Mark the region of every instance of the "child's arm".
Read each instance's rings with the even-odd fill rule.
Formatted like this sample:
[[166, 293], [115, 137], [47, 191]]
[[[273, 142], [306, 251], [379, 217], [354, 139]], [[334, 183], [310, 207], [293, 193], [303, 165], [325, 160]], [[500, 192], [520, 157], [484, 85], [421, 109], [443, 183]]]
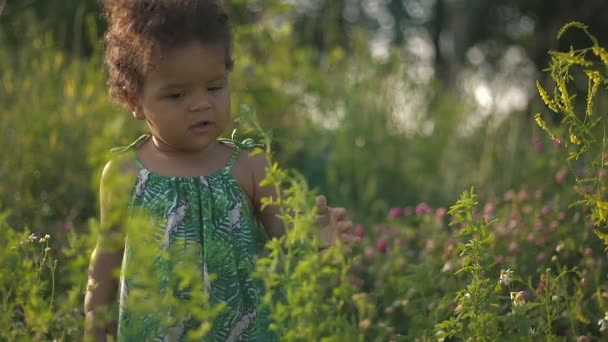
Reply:
[[[260, 183], [266, 176], [266, 170], [268, 163], [266, 159], [261, 153], [250, 158], [251, 163], [253, 170], [253, 204], [260, 219], [270, 237], [281, 237], [285, 232], [285, 228], [282, 220], [278, 218], [279, 208], [271, 205], [267, 206], [262, 210], [262, 198], [270, 197], [274, 199], [277, 195], [275, 188], [272, 186], [261, 186]], [[325, 196], [317, 196], [316, 206], [319, 213], [318, 217], [318, 221], [321, 228], [319, 237], [322, 243], [326, 246], [331, 246], [338, 240], [348, 243], [355, 243], [361, 240], [359, 237], [353, 234], [353, 225], [347, 214], [346, 209], [328, 207]]]
[[260, 183], [266, 176], [266, 169], [268, 166], [268, 162], [263, 154], [256, 154], [258, 155], [248, 157], [252, 170], [253, 189], [252, 200], [255, 212], [265, 229], [270, 238], [280, 237], [280, 236], [284, 235], [286, 230], [282, 220], [278, 216], [280, 212], [279, 208], [275, 205], [268, 205], [262, 209], [262, 198], [272, 198], [273, 200], [277, 198], [276, 190], [274, 186], [261, 186]]
[[119, 272], [122, 261], [124, 246], [124, 226], [128, 205], [128, 196], [134, 181], [134, 177], [123, 171], [121, 160], [117, 159], [108, 163], [102, 173], [100, 184], [100, 230], [96, 247], [92, 253], [89, 268], [89, 275], [84, 303], [85, 319], [85, 340], [106, 341], [106, 333], [116, 337], [116, 318], [112, 317], [118, 288]]

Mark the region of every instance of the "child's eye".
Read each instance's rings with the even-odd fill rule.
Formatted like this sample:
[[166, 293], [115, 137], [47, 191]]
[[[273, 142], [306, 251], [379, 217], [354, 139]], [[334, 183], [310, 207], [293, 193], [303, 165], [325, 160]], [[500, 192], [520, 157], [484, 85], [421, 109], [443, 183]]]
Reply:
[[178, 99], [184, 96], [184, 93], [182, 92], [171, 92], [173, 93], [166, 94], [165, 97], [171, 99]]
[[216, 86], [210, 87], [209, 86], [208, 91], [218, 91], [224, 88], [224, 85], [220, 85], [222, 86]]

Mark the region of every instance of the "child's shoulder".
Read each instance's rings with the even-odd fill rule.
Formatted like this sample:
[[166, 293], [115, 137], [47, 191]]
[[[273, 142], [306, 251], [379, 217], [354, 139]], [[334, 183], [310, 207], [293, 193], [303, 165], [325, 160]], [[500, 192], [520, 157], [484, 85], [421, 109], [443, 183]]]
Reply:
[[256, 197], [256, 190], [259, 186], [260, 181], [265, 178], [266, 167], [269, 165], [268, 161], [264, 153], [261, 153], [260, 149], [261, 145], [255, 144], [239, 144], [229, 144], [225, 145], [233, 154], [236, 153], [234, 162], [231, 169], [232, 173], [252, 200]]
[[135, 162], [135, 158], [133, 156], [134, 150], [113, 154], [105, 165], [101, 175], [101, 183], [102, 187], [117, 186], [128, 186], [129, 184], [134, 182], [138, 174], [138, 169]]

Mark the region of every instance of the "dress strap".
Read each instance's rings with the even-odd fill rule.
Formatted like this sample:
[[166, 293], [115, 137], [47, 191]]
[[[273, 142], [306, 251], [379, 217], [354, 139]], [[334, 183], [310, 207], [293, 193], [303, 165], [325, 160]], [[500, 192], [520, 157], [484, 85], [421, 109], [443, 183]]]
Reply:
[[235, 145], [236, 148], [235, 149], [225, 166], [225, 169], [230, 170], [236, 161], [241, 151], [241, 147], [239, 145]]
[[113, 148], [110, 151], [110, 155], [115, 155], [134, 150], [136, 147], [146, 140], [150, 138], [150, 134], [143, 134], [132, 143], [130, 145]]
[[224, 143], [235, 147], [235, 150], [231, 156], [225, 167], [226, 169], [230, 170], [236, 161], [242, 149], [250, 149], [256, 147], [263, 147], [263, 144], [257, 143], [251, 138], [247, 138], [240, 141], [236, 138], [236, 129], [232, 133], [231, 138], [228, 139], [224, 138], [217, 139], [222, 143]]

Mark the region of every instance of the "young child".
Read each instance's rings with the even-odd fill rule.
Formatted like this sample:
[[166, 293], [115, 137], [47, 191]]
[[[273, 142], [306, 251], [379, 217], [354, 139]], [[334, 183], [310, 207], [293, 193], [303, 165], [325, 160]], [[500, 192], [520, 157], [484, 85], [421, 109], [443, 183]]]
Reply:
[[[196, 265], [212, 303], [225, 303], [225, 308], [215, 319], [206, 340], [239, 341], [267, 341], [271, 339], [268, 329], [268, 313], [258, 309], [264, 287], [252, 278], [256, 258], [267, 239], [284, 235], [285, 229], [274, 206], [262, 207], [262, 198], [277, 196], [273, 188], [260, 186], [260, 181], [264, 179], [267, 162], [262, 155], [251, 156], [246, 150], [251, 146], [238, 142], [228, 143], [218, 140], [230, 122], [230, 102], [229, 73], [233, 65], [230, 28], [227, 15], [220, 1], [204, 0], [103, 0], [109, 27], [105, 37], [110, 93], [113, 98], [130, 109], [136, 119], [145, 121], [149, 131], [110, 161], [103, 171], [100, 187], [101, 230], [91, 261], [85, 305], [87, 339], [104, 340], [108, 334], [120, 341], [183, 340], [189, 330], [197, 328], [192, 322], [182, 321], [170, 327], [160, 327], [155, 317], [171, 314], [166, 312], [153, 312], [137, 315], [130, 311], [129, 296], [136, 280], [132, 275], [139, 267], [132, 254], [140, 240], [126, 234], [125, 227], [135, 212], [145, 211], [154, 219], [142, 227], [143, 234], [152, 237], [160, 251], [168, 252], [169, 263], [188, 262], [180, 252], [188, 246], [197, 253]], [[317, 198], [321, 241], [330, 246], [338, 239], [348, 243], [359, 240], [352, 232], [352, 224], [343, 208], [328, 208], [324, 196]], [[111, 311], [116, 301], [120, 301], [118, 319], [109, 320], [100, 313]], [[171, 276], [172, 269], [159, 265], [152, 274], [160, 278]], [[120, 269], [120, 280], [116, 275]]]

